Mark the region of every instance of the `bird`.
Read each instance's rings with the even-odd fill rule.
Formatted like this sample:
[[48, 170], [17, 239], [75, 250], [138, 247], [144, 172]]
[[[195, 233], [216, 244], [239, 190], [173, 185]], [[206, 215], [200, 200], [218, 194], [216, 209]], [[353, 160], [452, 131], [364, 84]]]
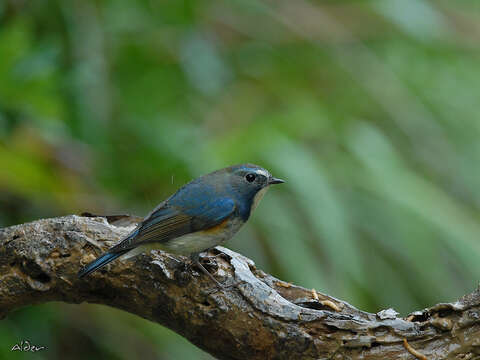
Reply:
[[247, 221], [268, 189], [271, 185], [284, 183], [284, 180], [272, 176], [269, 171], [257, 165], [248, 163], [230, 166], [207, 174], [193, 180], [186, 184], [152, 210], [142, 221], [138, 223], [135, 229], [122, 240], [96, 259], [89, 263], [78, 272], [78, 277], [81, 278], [103, 267], [119, 257], [127, 258], [152, 249], [159, 249], [172, 254], [188, 256], [195, 265], [215, 282], [218, 286], [223, 287], [203, 266], [199, 261], [199, 254], [232, 238]]

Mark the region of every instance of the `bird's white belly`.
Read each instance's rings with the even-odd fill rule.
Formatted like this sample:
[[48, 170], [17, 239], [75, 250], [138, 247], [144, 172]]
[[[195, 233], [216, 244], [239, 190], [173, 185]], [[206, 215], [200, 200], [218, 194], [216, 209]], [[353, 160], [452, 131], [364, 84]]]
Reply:
[[221, 244], [229, 239], [223, 234], [210, 234], [200, 231], [173, 239], [169, 241], [165, 244], [161, 244], [164, 250], [171, 253], [183, 255], [188, 255], [193, 253], [197, 253]]

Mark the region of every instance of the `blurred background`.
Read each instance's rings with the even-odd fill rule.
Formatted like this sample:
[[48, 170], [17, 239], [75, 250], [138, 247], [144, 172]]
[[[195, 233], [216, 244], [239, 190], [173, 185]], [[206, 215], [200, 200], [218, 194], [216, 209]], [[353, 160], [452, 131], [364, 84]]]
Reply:
[[[242, 162], [258, 163], [288, 182], [269, 192], [246, 227], [227, 246], [253, 259], [259, 267], [284, 280], [333, 295], [369, 312], [392, 307], [404, 314], [440, 302], [452, 301], [476, 288], [480, 277], [480, 112], [480, 3], [476, 1], [421, 0], [335, 1], [244, 0], [240, 1], [2, 0], [0, 8], [0, 227], [44, 218], [82, 212], [143, 215], [187, 181], [215, 169]], [[25, 359], [131, 359], [208, 359], [212, 358], [167, 329], [123, 312], [102, 306], [53, 303], [18, 310], [0, 323], [0, 358]], [[49, 349], [32, 355], [9, 351], [22, 338]]]

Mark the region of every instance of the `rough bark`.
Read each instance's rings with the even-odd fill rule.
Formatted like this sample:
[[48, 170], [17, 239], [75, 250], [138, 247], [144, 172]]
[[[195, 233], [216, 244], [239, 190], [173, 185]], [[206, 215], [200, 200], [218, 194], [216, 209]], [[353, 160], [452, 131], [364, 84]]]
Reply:
[[429, 359], [480, 359], [480, 290], [475, 291], [454, 303], [438, 304], [430, 308], [416, 312], [405, 318], [398, 318], [392, 310], [374, 314], [363, 312], [343, 301], [298, 286], [287, 284], [256, 268], [252, 261], [226, 248], [213, 249], [209, 255], [217, 255], [210, 263], [210, 270], [227, 287], [221, 290], [207, 277], [194, 269], [187, 268], [171, 256], [160, 252], [141, 255], [132, 261], [116, 261], [88, 277], [78, 280], [76, 274], [80, 267], [127, 234], [136, 218], [123, 216], [109, 217], [68, 216], [59, 218], [45, 219], [26, 224], [0, 229], [0, 319], [18, 307], [50, 301], [81, 302], [104, 304], [130, 312], [168, 327], [219, 359], [412, 359], [425, 357]]

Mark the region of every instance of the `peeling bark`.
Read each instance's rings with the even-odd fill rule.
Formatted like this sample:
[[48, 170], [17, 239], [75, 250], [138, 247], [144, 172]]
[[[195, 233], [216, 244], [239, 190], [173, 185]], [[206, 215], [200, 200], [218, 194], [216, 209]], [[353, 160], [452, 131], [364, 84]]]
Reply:
[[230, 250], [219, 247], [208, 252], [217, 257], [209, 261], [210, 271], [227, 287], [221, 290], [207, 277], [194, 269], [186, 269], [182, 262], [165, 253], [155, 252], [139, 256], [132, 261], [117, 261], [81, 280], [76, 277], [79, 268], [126, 235], [138, 219], [126, 216], [108, 217], [69, 216], [44, 220], [0, 229], [0, 319], [19, 307], [51, 301], [74, 303], [86, 302], [109, 305], [135, 314], [168, 327], [219, 359], [411, 359], [425, 357], [429, 359], [480, 359], [480, 289], [454, 303], [438, 304], [428, 309], [415, 312], [406, 318], [398, 318], [395, 312], [387, 310], [374, 314], [361, 311], [345, 302], [326, 295], [283, 282], [256, 268], [252, 261]]

